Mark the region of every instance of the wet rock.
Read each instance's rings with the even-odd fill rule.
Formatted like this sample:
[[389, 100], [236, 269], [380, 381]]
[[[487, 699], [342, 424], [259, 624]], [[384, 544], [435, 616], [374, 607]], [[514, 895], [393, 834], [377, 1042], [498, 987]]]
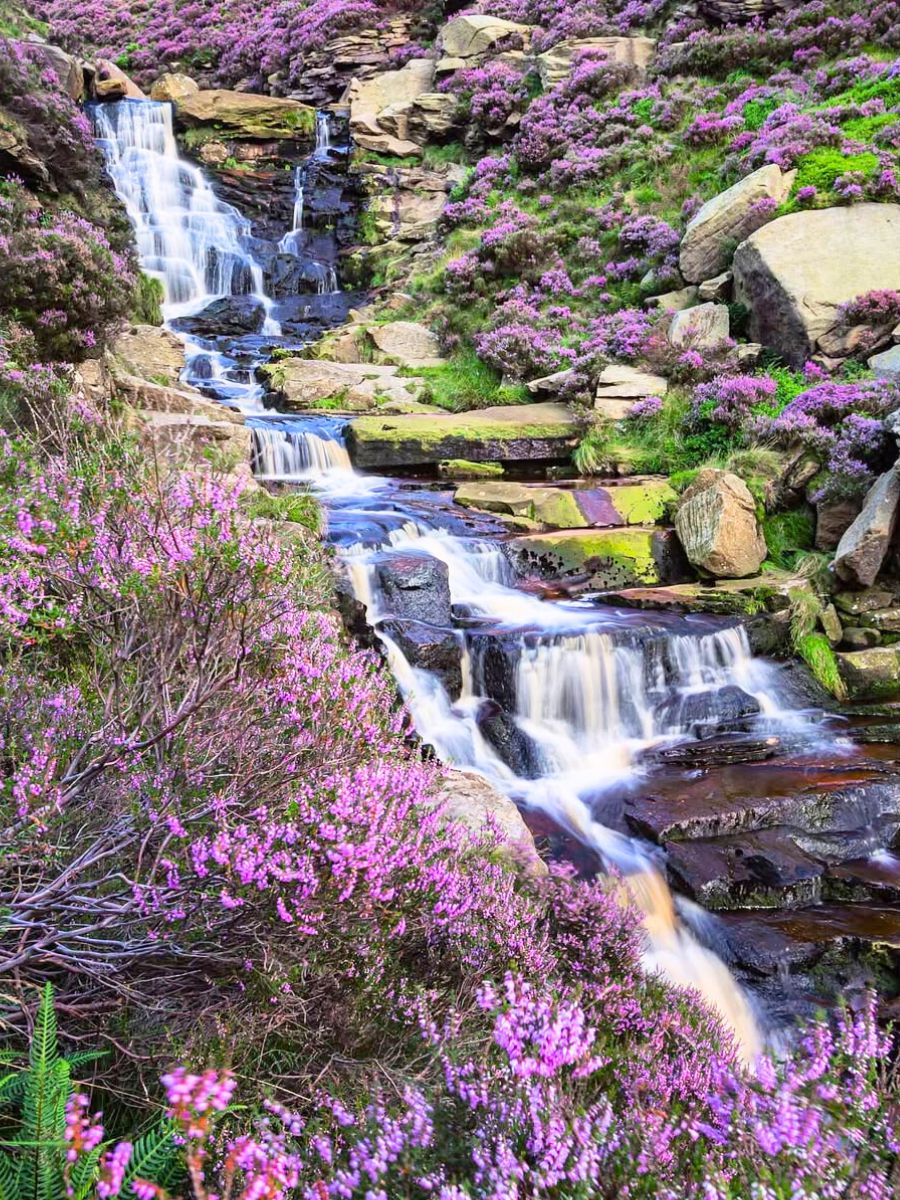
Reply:
[[536, 742], [521, 730], [512, 716], [497, 705], [488, 705], [479, 717], [478, 724], [480, 731], [507, 767], [522, 778], [533, 779], [540, 777], [544, 769]]
[[717, 577], [740, 578], [755, 574], [766, 557], [766, 545], [758, 524], [755, 501], [743, 481], [731, 473], [706, 469], [701, 471], [683, 495], [675, 517], [675, 526], [688, 559], [692, 564]]
[[177, 318], [171, 322], [171, 327], [204, 338], [239, 336], [243, 334], [261, 332], [266, 318], [265, 307], [260, 301], [249, 295], [220, 297], [195, 314]]
[[188, 75], [176, 72], [170, 72], [162, 75], [151, 85], [150, 96], [151, 100], [163, 102], [171, 102], [176, 104], [199, 91], [199, 85]]
[[420, 621], [390, 618], [379, 622], [378, 628], [395, 642], [411, 666], [427, 671], [438, 678], [451, 700], [459, 697], [462, 686], [461, 645], [453, 631]]
[[512, 801], [494, 788], [483, 777], [472, 772], [454, 769], [446, 771], [439, 793], [439, 802], [444, 805], [449, 819], [469, 827], [478, 834], [488, 825], [499, 829], [504, 853], [528, 874], [538, 876], [547, 875], [547, 867], [538, 854], [533, 838], [518, 809]]
[[730, 327], [729, 307], [719, 304], [705, 303], [676, 312], [669, 327], [668, 336], [669, 341], [675, 348], [691, 348], [699, 350], [716, 348], [729, 337]]
[[835, 570], [839, 578], [852, 586], [868, 587], [873, 584], [882, 566], [897, 530], [900, 511], [900, 471], [896, 467], [880, 477], [867, 494], [861, 512], [844, 534], [837, 548], [834, 563]]
[[610, 66], [622, 68], [626, 79], [636, 79], [643, 77], [655, 53], [656, 41], [645, 37], [603, 37], [584, 39], [570, 39], [557, 44], [537, 57], [537, 65], [542, 85], [546, 91], [553, 87], [571, 74], [574, 58], [583, 51], [602, 52]]
[[358, 418], [348, 426], [348, 445], [355, 464], [364, 469], [417, 465], [459, 458], [475, 461], [500, 461], [567, 460], [577, 440], [577, 421], [571, 411], [563, 405], [547, 403], [507, 406], [459, 414], [427, 415], [413, 414], [389, 418], [372, 415]]
[[672, 694], [656, 707], [657, 720], [661, 728], [683, 731], [697, 737], [716, 730], [725, 730], [742, 724], [760, 713], [760, 704], [754, 697], [737, 686], [730, 685], [715, 690]]
[[677, 583], [690, 577], [690, 569], [677, 539], [671, 530], [635, 528], [593, 529], [531, 534], [512, 539], [509, 544], [510, 552], [523, 572], [536, 571], [545, 576], [555, 577], [566, 572], [588, 573], [593, 587], [604, 589], [646, 584]]
[[900, 697], [900, 646], [878, 646], [870, 649], [850, 652], [838, 652], [837, 657], [839, 669], [851, 699], [880, 700]]
[[177, 106], [177, 116], [179, 123], [190, 128], [205, 127], [242, 139], [312, 139], [315, 125], [315, 109], [294, 100], [284, 99], [247, 92], [214, 89], [199, 91], [182, 96]]
[[665, 843], [668, 871], [675, 886], [709, 909], [731, 909], [745, 907], [788, 907], [814, 902], [819, 898], [825, 865], [799, 848], [787, 828], [774, 828], [721, 839]]
[[452, 621], [448, 566], [440, 560], [424, 554], [388, 554], [373, 568], [380, 592], [383, 612], [392, 616], [450, 627]]
[[734, 256], [735, 298], [750, 308], [750, 336], [780, 353], [790, 365], [799, 368], [815, 352], [820, 337], [833, 327], [838, 306], [874, 289], [892, 289], [900, 276], [900, 205], [863, 203], [856, 205], [795, 213], [779, 218], [758, 230], [739, 246]]
[[693, 741], [649, 751], [645, 756], [645, 761], [667, 765], [689, 767], [695, 769], [706, 769], [729, 765], [758, 763], [774, 759], [781, 747], [777, 737], [754, 738], [738, 734], [726, 734], [699, 741]]
[[758, 169], [703, 205], [688, 224], [679, 252], [679, 267], [685, 279], [696, 283], [717, 276], [727, 268], [736, 246], [772, 218], [773, 209], [790, 193], [795, 171], [784, 175], [778, 166], [770, 164]]

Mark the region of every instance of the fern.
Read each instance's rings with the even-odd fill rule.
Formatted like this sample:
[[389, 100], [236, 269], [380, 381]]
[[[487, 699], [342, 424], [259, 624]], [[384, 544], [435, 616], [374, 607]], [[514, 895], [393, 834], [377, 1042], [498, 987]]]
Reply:
[[18, 1200], [18, 1185], [19, 1173], [16, 1163], [10, 1155], [4, 1152], [0, 1152], [0, 1200]]
[[136, 1180], [150, 1180], [166, 1188], [180, 1174], [180, 1160], [173, 1138], [173, 1124], [165, 1120], [148, 1131], [135, 1142], [130, 1160], [125, 1173], [122, 1194], [123, 1200], [137, 1200], [131, 1184]]

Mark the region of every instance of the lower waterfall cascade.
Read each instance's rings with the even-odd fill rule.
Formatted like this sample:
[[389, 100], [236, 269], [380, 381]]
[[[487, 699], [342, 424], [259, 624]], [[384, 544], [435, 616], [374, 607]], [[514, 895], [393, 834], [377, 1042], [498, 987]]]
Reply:
[[[308, 487], [321, 499], [330, 540], [384, 652], [420, 738], [448, 765], [476, 772], [527, 811], [539, 811], [597, 856], [604, 870], [620, 872], [630, 897], [645, 914], [648, 968], [701, 993], [735, 1031], [749, 1061], [759, 1048], [761, 1036], [752, 1004], [720, 958], [693, 933], [666, 883], [662, 851], [596, 816], [608, 791], [637, 784], [656, 751], [692, 739], [706, 699], [731, 688], [750, 700], [748, 722], [756, 734], [816, 739], [816, 724], [783, 700], [777, 668], [753, 656], [744, 629], [734, 622], [599, 607], [590, 600], [545, 601], [520, 589], [515, 570], [499, 539], [462, 531], [451, 505], [435, 491], [354, 471], [338, 417], [278, 413], [267, 407], [253, 367], [264, 362], [283, 331], [277, 304], [266, 292], [263, 268], [254, 251], [249, 222], [216, 195], [204, 172], [179, 156], [168, 104], [128, 100], [96, 106], [94, 121], [112, 179], [134, 225], [143, 269], [163, 282], [165, 320], [186, 343], [186, 381], [247, 414], [253, 441], [252, 470], [261, 483]], [[379, 566], [396, 553], [437, 561], [447, 573], [453, 621], [447, 636], [457, 644], [461, 685], [454, 695], [437, 673], [411, 664], [392, 626], [391, 605], [379, 580]], [[179, 328], [177, 319], [198, 314], [218, 298], [244, 295], [260, 303], [264, 318], [251, 362]], [[278, 247], [282, 253], [303, 254], [301, 234], [308, 228], [313, 163], [335, 150], [328, 114], [320, 114], [312, 159], [294, 169], [294, 213]], [[318, 263], [314, 272], [318, 294], [342, 294], [334, 264]], [[508, 737], [505, 754], [486, 732], [485, 712], [501, 714]]]

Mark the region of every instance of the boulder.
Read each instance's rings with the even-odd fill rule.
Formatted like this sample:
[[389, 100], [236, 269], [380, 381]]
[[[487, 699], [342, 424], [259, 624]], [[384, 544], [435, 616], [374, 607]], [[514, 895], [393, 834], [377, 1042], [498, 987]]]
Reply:
[[868, 493], [861, 512], [844, 534], [837, 548], [834, 563], [835, 570], [839, 578], [852, 586], [869, 587], [873, 584], [882, 566], [897, 529], [900, 510], [900, 470], [896, 467], [881, 476]]
[[834, 326], [837, 307], [871, 290], [895, 288], [900, 275], [900, 204], [864, 204], [794, 213], [778, 219], [757, 230], [738, 247], [733, 261], [735, 298], [750, 308], [750, 336], [780, 353], [791, 366], [800, 367], [817, 349], [819, 338]]
[[368, 197], [367, 216], [373, 243], [383, 243], [391, 240], [400, 243], [415, 243], [432, 239], [449, 193], [466, 173], [451, 163], [433, 170], [419, 167], [388, 167], [374, 163], [359, 163], [354, 171], [362, 182]]
[[368, 334], [374, 344], [388, 362], [402, 368], [416, 368], [440, 366], [443, 362], [437, 337], [425, 325], [408, 321], [395, 321], [368, 327]]
[[591, 586], [603, 589], [682, 582], [692, 578], [692, 572], [672, 530], [632, 527], [617, 529], [591, 529], [529, 534], [512, 539], [508, 545], [521, 570], [555, 578], [570, 572], [590, 575]]
[[463, 506], [524, 519], [552, 529], [575, 529], [593, 527], [614, 527], [628, 525], [648, 525], [662, 520], [677, 495], [666, 480], [651, 479], [639, 483], [608, 488], [566, 488], [539, 486], [508, 481], [484, 481], [464, 484], [456, 490], [455, 502]]
[[851, 699], [872, 701], [889, 700], [900, 697], [900, 646], [876, 646], [870, 649], [847, 652], [839, 652], [836, 656], [840, 672]]
[[189, 75], [176, 72], [170, 72], [164, 74], [155, 81], [151, 87], [150, 94], [150, 99], [156, 101], [178, 103], [200, 91], [199, 86]]
[[28, 41], [28, 53], [32, 60], [38, 59], [55, 74], [60, 86], [73, 101], [81, 102], [85, 95], [84, 69], [80, 60], [66, 53], [59, 47], [49, 43]]
[[888, 349], [872, 356], [868, 360], [868, 365], [877, 377], [900, 383], [900, 345], [893, 345]]
[[479, 834], [487, 827], [495, 828], [500, 836], [504, 853], [530, 875], [547, 875], [547, 868], [539, 856], [532, 837], [516, 805], [507, 797], [498, 791], [481, 776], [469, 771], [452, 769], [445, 772], [438, 798], [443, 805], [449, 819], [469, 827]]
[[381, 615], [425, 622], [438, 626], [443, 625], [448, 627], [452, 625], [451, 602], [448, 566], [431, 555], [410, 553], [387, 553], [382, 560], [376, 563], [374, 570], [381, 598]]
[[835, 606], [844, 614], [857, 617], [891, 606], [895, 598], [892, 592], [879, 588], [868, 588], [862, 591], [846, 592], [837, 593], [834, 598]]
[[740, 578], [755, 574], [766, 557], [767, 549], [757, 518], [755, 501], [740, 477], [728, 472], [704, 469], [683, 495], [675, 517], [675, 526], [688, 559], [695, 566], [717, 577]]
[[399, 377], [395, 366], [359, 363], [332, 362], [315, 359], [291, 358], [263, 367], [260, 372], [267, 377], [271, 387], [279, 396], [281, 405], [290, 411], [305, 411], [324, 401], [339, 401], [342, 409], [349, 412], [371, 409], [379, 399], [412, 401], [421, 387], [420, 381]]
[[208, 126], [227, 135], [241, 138], [262, 140], [312, 138], [315, 126], [315, 109], [294, 100], [284, 99], [247, 92], [214, 89], [195, 92], [182, 97], [177, 107], [178, 122], [188, 127]]
[[221, 296], [196, 313], [175, 319], [170, 323], [173, 329], [185, 331], [196, 336], [213, 338], [228, 335], [239, 336], [245, 333], [260, 333], [266, 320], [266, 310], [264, 304], [254, 296], [247, 295]]
[[578, 439], [578, 424], [575, 415], [564, 405], [549, 403], [505, 406], [458, 414], [411, 414], [388, 418], [374, 415], [359, 417], [348, 425], [348, 444], [355, 466], [365, 469], [418, 465], [452, 459], [465, 459], [471, 461], [567, 461]]
[[409, 138], [409, 118], [413, 103], [422, 95], [431, 92], [434, 78], [434, 64], [432, 59], [412, 59], [402, 69], [379, 73], [366, 80], [353, 79], [347, 96], [350, 107], [350, 132], [356, 144], [366, 149], [402, 157], [420, 154], [420, 146]]
[[700, 283], [697, 290], [700, 300], [706, 302], [723, 302], [730, 299], [732, 291], [733, 275], [731, 271], [725, 271]]
[[443, 57], [462, 60], [465, 65], [489, 53], [498, 42], [515, 36], [526, 45], [530, 42], [532, 26], [481, 14], [469, 14], [454, 18], [440, 29], [438, 39]]
[[671, 345], [677, 348], [691, 348], [700, 350], [716, 348], [729, 337], [730, 329], [729, 310], [727, 306], [713, 303], [705, 303], [676, 312], [669, 327], [668, 338]]
[[859, 626], [844, 627], [842, 643], [848, 650], [862, 650], [869, 649], [880, 644], [881, 640], [881, 633], [875, 629]]
[[629, 78], [635, 79], [643, 76], [655, 53], [656, 41], [650, 38], [639, 36], [635, 37], [602, 37], [586, 39], [569, 39], [555, 45], [537, 57], [538, 72], [544, 89], [552, 88], [571, 74], [574, 59], [580, 53], [586, 51], [598, 51], [603, 53], [610, 65], [624, 68]]
[[211, 460], [224, 469], [238, 472], [250, 482], [249, 466], [252, 442], [250, 429], [223, 412], [220, 419], [195, 412], [157, 411], [140, 411], [143, 440], [164, 463], [181, 464], [186, 461], [208, 466]]
[[563, 391], [576, 378], [576, 372], [574, 368], [567, 368], [535, 379], [528, 382], [526, 386], [529, 392], [534, 395], [556, 395]]
[[143, 92], [115, 63], [105, 59], [98, 59], [96, 63], [93, 84], [94, 95], [98, 100], [113, 101], [125, 98], [142, 99], [148, 98]]
[[143, 325], [129, 326], [119, 335], [112, 349], [113, 358], [127, 373], [160, 383], [172, 385], [177, 384], [185, 365], [184, 348], [182, 342], [170, 332], [162, 327]]
[[698, 283], [718, 275], [727, 268], [737, 245], [771, 219], [773, 207], [781, 203], [789, 194], [796, 172], [783, 173], [777, 165], [770, 164], [762, 167], [704, 204], [688, 224], [680, 249], [679, 262], [681, 272], [686, 281]]

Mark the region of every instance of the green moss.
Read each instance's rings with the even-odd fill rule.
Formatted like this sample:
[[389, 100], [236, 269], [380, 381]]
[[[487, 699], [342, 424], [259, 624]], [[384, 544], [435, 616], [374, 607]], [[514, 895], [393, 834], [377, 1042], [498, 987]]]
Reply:
[[498, 479], [504, 476], [505, 470], [502, 464], [498, 462], [474, 462], [462, 459], [447, 460], [438, 464], [439, 473], [443, 476], [450, 479]]
[[420, 368], [408, 373], [425, 380], [425, 386], [420, 399], [455, 413], [502, 405], [527, 403], [530, 396], [524, 387], [502, 386], [500, 373], [480, 360], [472, 349], [455, 353], [446, 363], [438, 367]]
[[663, 521], [677, 497], [675, 490], [666, 481], [655, 481], [650, 483], [620, 485], [610, 489], [610, 497], [616, 510], [628, 525], [651, 525]]
[[812, 674], [822, 687], [838, 699], [843, 700], [847, 698], [847, 690], [840, 673], [835, 653], [824, 634], [813, 632], [803, 636], [794, 643], [796, 651], [809, 668]]
[[874, 175], [879, 169], [879, 160], [875, 154], [868, 152], [852, 155], [844, 155], [839, 150], [829, 147], [819, 147], [798, 159], [798, 171], [794, 187], [794, 193], [803, 187], [811, 186], [822, 192], [829, 192], [833, 190], [834, 184], [839, 177], [851, 172], [859, 172], [868, 177]]
[[273, 494], [263, 490], [259, 490], [249, 493], [245, 502], [249, 517], [288, 522], [302, 526], [317, 535], [321, 528], [321, 513], [315, 498], [308, 493], [296, 492], [281, 494]]
[[516, 540], [515, 547], [539, 558], [545, 558], [560, 569], [573, 571], [590, 570], [601, 585], [613, 587], [661, 583], [660, 570], [655, 557], [655, 535], [653, 530], [631, 528], [603, 530], [581, 530], [525, 536]]

